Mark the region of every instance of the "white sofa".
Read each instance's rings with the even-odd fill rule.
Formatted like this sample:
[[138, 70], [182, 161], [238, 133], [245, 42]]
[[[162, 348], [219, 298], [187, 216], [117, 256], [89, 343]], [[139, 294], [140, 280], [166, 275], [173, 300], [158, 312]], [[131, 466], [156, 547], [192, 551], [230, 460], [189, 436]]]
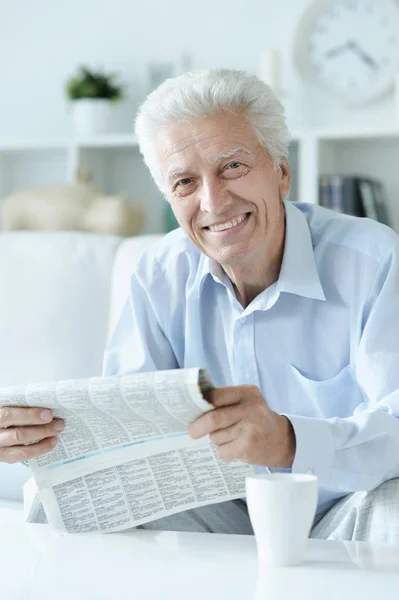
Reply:
[[[108, 338], [117, 320], [128, 291], [131, 271], [144, 250], [160, 238], [160, 234], [127, 238], [76, 232], [2, 232], [0, 236], [0, 387], [37, 381], [48, 381], [101, 375], [103, 352]], [[22, 487], [29, 475], [29, 469], [21, 464], [10, 465], [0, 462], [0, 506], [22, 505]]]

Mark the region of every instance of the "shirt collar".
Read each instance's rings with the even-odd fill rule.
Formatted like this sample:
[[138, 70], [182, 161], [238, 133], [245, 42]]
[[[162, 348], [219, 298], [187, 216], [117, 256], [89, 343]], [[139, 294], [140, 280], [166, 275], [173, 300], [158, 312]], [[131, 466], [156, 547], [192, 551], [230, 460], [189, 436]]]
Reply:
[[313, 246], [309, 226], [305, 216], [291, 201], [285, 201], [286, 228], [285, 237], [285, 243], [283, 259], [277, 286], [278, 291], [296, 294], [302, 296], [314, 299], [322, 300], [326, 299], [320, 280], [315, 260]]
[[[315, 260], [312, 241], [308, 224], [305, 215], [290, 201], [284, 201], [286, 222], [284, 254], [279, 278], [276, 284], [276, 293], [284, 292], [296, 294], [305, 297], [321, 300], [326, 300], [320, 280]], [[226, 284], [226, 275], [221, 265], [209, 257], [203, 254], [199, 265], [198, 276], [201, 291], [205, 278], [209, 275], [218, 283]]]
[[207, 275], [212, 275], [213, 279], [221, 283], [224, 283], [226, 274], [220, 264], [206, 255], [203, 254], [201, 258], [200, 269], [199, 268], [200, 276], [201, 283]]

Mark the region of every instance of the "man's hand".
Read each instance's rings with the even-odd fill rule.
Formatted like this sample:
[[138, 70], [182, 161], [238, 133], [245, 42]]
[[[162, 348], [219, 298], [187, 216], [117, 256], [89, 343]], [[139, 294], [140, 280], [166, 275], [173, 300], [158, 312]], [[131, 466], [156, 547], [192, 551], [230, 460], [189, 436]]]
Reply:
[[269, 408], [257, 386], [239, 386], [219, 388], [212, 390], [206, 394], [206, 399], [216, 408], [201, 416], [189, 425], [189, 432], [191, 437], [196, 439], [208, 434], [211, 440], [217, 447], [217, 454], [220, 459], [225, 461], [240, 460], [246, 463], [272, 467], [291, 467], [294, 460], [296, 444], [295, 435], [290, 421], [285, 417], [274, 412]]
[[49, 409], [37, 408], [25, 408], [2, 406], [0, 409], [0, 462], [12, 463], [32, 459], [51, 451], [55, 446], [57, 442], [56, 435], [60, 433], [64, 428], [64, 421], [61, 419], [54, 419], [52, 413]]

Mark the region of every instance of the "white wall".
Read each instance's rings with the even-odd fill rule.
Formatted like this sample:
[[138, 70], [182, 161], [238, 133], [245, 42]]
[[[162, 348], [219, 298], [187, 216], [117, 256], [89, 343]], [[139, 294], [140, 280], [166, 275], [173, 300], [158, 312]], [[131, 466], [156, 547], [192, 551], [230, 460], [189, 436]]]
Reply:
[[[178, 62], [182, 53], [189, 53], [194, 68], [217, 66], [234, 67], [256, 73], [261, 49], [266, 46], [279, 48], [283, 56], [285, 86], [290, 92], [286, 102], [288, 121], [291, 126], [349, 124], [360, 123], [382, 125], [392, 119], [393, 109], [392, 95], [374, 104], [358, 109], [346, 109], [305, 85], [292, 64], [292, 39], [300, 16], [312, 0], [185, 0], [0, 0], [0, 136], [14, 137], [62, 135], [70, 130], [64, 90], [65, 81], [78, 64], [102, 65], [107, 69], [119, 71], [128, 85], [129, 98], [120, 108], [120, 128], [131, 130], [135, 110], [148, 90], [147, 66], [149, 62], [163, 59]], [[159, 205], [158, 193], [151, 188], [149, 194], [154, 207]], [[150, 226], [148, 230], [155, 230], [159, 225]]]
[[384, 122], [391, 117], [392, 99], [359, 109], [345, 110], [304, 86], [292, 64], [291, 43], [299, 17], [312, 0], [202, 0], [195, 2], [184, 0], [28, 0], [0, 0], [0, 135], [9, 136], [66, 133], [69, 124], [64, 93], [65, 80], [80, 62], [84, 62], [120, 71], [129, 86], [129, 97], [124, 113], [126, 127], [130, 127], [135, 108], [147, 90], [146, 66], [151, 61], [163, 59], [177, 62], [182, 53], [190, 53], [195, 67], [226, 66], [256, 72], [260, 50], [265, 46], [279, 47], [284, 57], [285, 83], [292, 97], [288, 104], [299, 105], [300, 109], [293, 123], [328, 124], [339, 122]]

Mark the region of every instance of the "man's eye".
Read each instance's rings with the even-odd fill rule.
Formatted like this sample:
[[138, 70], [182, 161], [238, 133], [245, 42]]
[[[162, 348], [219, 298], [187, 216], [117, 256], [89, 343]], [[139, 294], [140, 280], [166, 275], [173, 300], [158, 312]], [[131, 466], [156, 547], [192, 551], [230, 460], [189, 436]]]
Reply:
[[179, 180], [177, 185], [187, 186], [188, 185], [191, 183], [191, 179], [189, 178], [184, 178], [180, 180]]
[[229, 162], [228, 168], [231, 169], [237, 169], [240, 165], [241, 167], [241, 163], [237, 162], [231, 162], [230, 164]]

